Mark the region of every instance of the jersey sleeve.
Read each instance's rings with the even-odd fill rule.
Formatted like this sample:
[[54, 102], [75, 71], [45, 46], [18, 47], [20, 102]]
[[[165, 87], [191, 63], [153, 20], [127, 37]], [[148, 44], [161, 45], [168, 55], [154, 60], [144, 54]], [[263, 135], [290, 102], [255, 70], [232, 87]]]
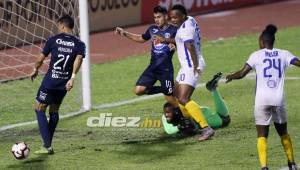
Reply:
[[255, 57], [255, 53], [252, 53], [246, 63], [246, 64], [252, 68], [253, 69], [255, 69], [256, 60]]
[[285, 57], [286, 66], [288, 67], [292, 65], [293, 63], [297, 58], [297, 57], [293, 55], [293, 54], [288, 51], [285, 51], [286, 54]]
[[84, 59], [86, 55], [86, 48], [85, 43], [81, 42], [78, 44], [78, 50], [77, 55], [79, 55], [83, 56]]
[[50, 53], [51, 52], [52, 38], [49, 38], [46, 42], [44, 47], [42, 51], [43, 54], [47, 57]]
[[142, 34], [142, 38], [147, 41], [147, 40], [151, 39], [150, 28], [150, 26], [146, 31], [146, 32]]
[[180, 38], [183, 39], [181, 40], [185, 42], [188, 41], [193, 41], [194, 39], [194, 34], [196, 33], [195, 29], [192, 25], [191, 23], [183, 23], [185, 24], [181, 27], [183, 27], [183, 31], [181, 31]]

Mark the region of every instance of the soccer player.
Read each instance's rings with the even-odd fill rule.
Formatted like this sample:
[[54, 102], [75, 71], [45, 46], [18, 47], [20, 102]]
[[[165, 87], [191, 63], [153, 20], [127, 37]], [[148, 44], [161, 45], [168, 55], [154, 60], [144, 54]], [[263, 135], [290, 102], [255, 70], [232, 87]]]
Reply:
[[[201, 106], [201, 109], [204, 114], [205, 118], [210, 126], [215, 129], [215, 128], [219, 128], [223, 127], [228, 126], [230, 122], [230, 118], [229, 114], [228, 109], [225, 103], [217, 89], [217, 84], [219, 80], [221, 77], [222, 73], [217, 73], [213, 78], [213, 79], [206, 84], [206, 88], [212, 93], [214, 100], [214, 101], [216, 108], [216, 112], [211, 111], [210, 108]], [[173, 107], [171, 104], [167, 103], [164, 106], [164, 114], [162, 118], [162, 121], [164, 129], [167, 134], [174, 134], [178, 132], [179, 132], [184, 136], [191, 134], [197, 133], [199, 129], [199, 127], [190, 116], [188, 112], [183, 112], [183, 114], [177, 114], [173, 112]]]
[[[59, 120], [59, 116], [58, 112], [61, 104], [67, 92], [71, 90], [73, 86], [76, 75], [80, 68], [82, 61], [85, 56], [85, 44], [72, 34], [74, 25], [74, 20], [68, 14], [57, 19], [59, 34], [49, 38], [45, 44], [42, 52], [37, 59], [34, 70], [31, 75], [32, 82], [37, 77], [39, 68], [42, 66], [43, 62], [48, 55], [51, 54], [51, 59], [47, 73], [46, 73], [39, 89], [37, 93], [35, 109], [40, 133], [43, 141], [43, 147], [34, 153], [39, 154], [54, 154], [52, 146], [52, 141], [56, 126]], [[45, 112], [49, 105], [49, 113], [50, 117], [48, 122]]]
[[[155, 25], [151, 25], [144, 34], [134, 34], [124, 30], [123, 28], [118, 27], [115, 29], [115, 33], [136, 42], [143, 43], [151, 39], [152, 44], [151, 55], [151, 60], [149, 65], [142, 74], [138, 80], [134, 89], [134, 94], [138, 95], [163, 93], [167, 101], [171, 103], [175, 106], [179, 104], [173, 96], [173, 87], [174, 85], [172, 57], [174, 53], [173, 49], [169, 47], [169, 43], [164, 42], [157, 38], [157, 36], [163, 37], [166, 39], [170, 39], [175, 37], [178, 28], [168, 23], [168, 14], [166, 8], [159, 6], [157, 6], [153, 9]], [[153, 86], [157, 80], [160, 81], [161, 86]]]
[[289, 66], [294, 65], [300, 67], [300, 60], [288, 51], [274, 48], [275, 36], [277, 29], [277, 27], [273, 25], [268, 25], [262, 32], [259, 38], [259, 43], [260, 49], [251, 54], [248, 60], [242, 69], [226, 76], [227, 82], [229, 82], [235, 79], [241, 79], [247, 75], [252, 69], [256, 71], [256, 92], [254, 112], [257, 134], [257, 147], [260, 163], [263, 170], [268, 170], [267, 161], [267, 140], [269, 129], [269, 125], [273, 121], [278, 134], [280, 138], [287, 157], [289, 169], [293, 170], [297, 169], [293, 154], [292, 142], [287, 130], [287, 119], [284, 100], [284, 85], [285, 71]]
[[208, 124], [199, 106], [195, 101], [191, 100], [191, 97], [196, 86], [197, 82], [201, 75], [204, 69], [205, 65], [204, 59], [201, 54], [200, 29], [198, 25], [196, 20], [192, 17], [187, 15], [187, 11], [185, 7], [181, 5], [177, 4], [172, 7], [170, 14], [171, 19], [172, 23], [179, 27], [175, 38], [177, 48], [178, 56], [180, 63], [181, 67], [177, 76], [175, 86], [175, 95], [179, 101], [180, 107], [181, 112], [188, 112], [195, 121], [199, 124], [202, 129], [202, 133], [198, 139], [200, 141], [206, 140], [214, 135], [214, 131]]

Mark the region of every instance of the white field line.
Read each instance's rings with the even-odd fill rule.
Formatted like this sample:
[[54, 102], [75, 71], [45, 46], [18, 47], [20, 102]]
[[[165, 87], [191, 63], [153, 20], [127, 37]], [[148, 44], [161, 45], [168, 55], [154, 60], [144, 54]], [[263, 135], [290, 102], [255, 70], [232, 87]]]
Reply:
[[[132, 99], [115, 102], [104, 104], [98, 105], [93, 107], [93, 109], [105, 109], [117, 107], [129, 104], [131, 104], [143, 101], [152, 99], [164, 96], [161, 94], [155, 94], [157, 95], [145, 96], [139, 97]], [[15, 124], [8, 125], [0, 127], [0, 132], [10, 129], [14, 129], [13, 128], [25, 126], [35, 124], [38, 122], [36, 121], [29, 121], [27, 122], [23, 122]], [[83, 110], [81, 110], [77, 112], [68, 113], [70, 114], [62, 115], [60, 118], [62, 119], [79, 115], [85, 112], [87, 112]], [[286, 80], [299, 80], [300, 78], [300, 77], [286, 77]], [[196, 88], [203, 87], [205, 86], [205, 83], [199, 83], [201, 84], [197, 84]], [[250, 75], [245, 78], [250, 79], [254, 79], [256, 78], [252, 75], [254, 74], [248, 74]], [[221, 79], [220, 82], [225, 82], [225, 79]]]
[[[288, 166], [284, 167], [279, 169], [280, 170], [289, 170]], [[300, 165], [299, 167], [300, 163], [300, 161], [297, 165], [298, 169], [300, 168]]]
[[[25, 126], [35, 124], [37, 123], [36, 119], [35, 121], [31, 121], [23, 122], [15, 124], [8, 125], [0, 127], [0, 132], [10, 129], [14, 129], [13, 128]], [[76, 112], [72, 112], [68, 114], [60, 116], [61, 119], [65, 119], [66, 118], [71, 117], [82, 114], [82, 113], [86, 112], [86, 111], [82, 109]]]

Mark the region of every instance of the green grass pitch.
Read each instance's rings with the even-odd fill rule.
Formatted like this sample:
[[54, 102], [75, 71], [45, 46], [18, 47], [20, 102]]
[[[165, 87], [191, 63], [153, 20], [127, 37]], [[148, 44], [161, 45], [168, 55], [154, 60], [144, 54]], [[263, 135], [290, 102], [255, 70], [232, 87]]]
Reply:
[[[161, 128], [127, 128], [97, 127], [93, 128], [87, 127], [87, 119], [91, 116], [97, 116], [101, 113], [111, 113], [115, 116], [140, 116], [143, 120], [147, 118], [154, 119], [160, 119], [162, 111], [163, 97], [161, 97], [109, 109], [96, 109], [78, 116], [65, 119], [60, 121], [54, 139], [53, 144], [55, 155], [39, 157], [32, 153], [41, 146], [41, 139], [36, 125], [32, 125], [0, 132], [0, 169], [196, 169], [211, 170], [220, 169], [224, 170], [245, 169], [259, 169], [256, 147], [256, 134], [253, 117], [254, 91], [255, 81], [251, 79], [245, 79], [226, 85], [220, 82], [219, 89], [228, 105], [233, 122], [226, 128], [217, 130], [213, 139], [202, 143], [197, 142], [195, 136], [183, 139], [167, 136]], [[92, 64], [92, 83], [93, 105], [97, 105], [135, 98], [131, 91], [137, 78], [147, 65], [149, 61], [149, 54], [102, 64]], [[258, 34], [254, 34], [215, 41], [203, 42], [203, 53], [207, 66], [201, 82], [206, 82], [215, 73], [220, 71], [227, 73], [241, 68], [250, 54], [258, 48]], [[299, 96], [298, 91], [300, 80], [286, 80], [285, 88], [288, 117], [288, 126], [293, 142], [296, 161], [300, 162], [299, 109]], [[15, 111], [0, 113], [0, 126], [36, 119], [31, 104], [35, 93], [31, 94], [18, 98], [13, 103], [16, 107]], [[300, 27], [279, 30], [275, 47], [289, 50], [294, 54], [300, 56], [299, 46], [300, 42]], [[269, 165], [271, 169], [278, 169], [287, 165], [286, 158], [273, 126], [272, 125], [268, 142]], [[28, 143], [32, 151], [28, 159], [21, 161], [15, 160], [10, 152], [12, 144], [18, 141], [24, 141]], [[214, 108], [213, 101], [210, 93], [202, 87], [194, 91], [193, 99], [201, 105], [205, 105]], [[23, 92], [17, 81], [0, 86], [0, 91], [4, 93], [8, 89]], [[300, 69], [290, 68], [287, 73], [286, 77], [299, 77]], [[18, 106], [18, 100], [29, 101], [27, 106]], [[18, 107], [29, 107], [25, 113], [18, 113]], [[177, 56], [174, 56], [174, 64], [178, 70]], [[30, 86], [29, 81], [23, 80], [22, 84]], [[36, 92], [38, 85], [32, 85]], [[65, 114], [64, 109], [61, 114]]]

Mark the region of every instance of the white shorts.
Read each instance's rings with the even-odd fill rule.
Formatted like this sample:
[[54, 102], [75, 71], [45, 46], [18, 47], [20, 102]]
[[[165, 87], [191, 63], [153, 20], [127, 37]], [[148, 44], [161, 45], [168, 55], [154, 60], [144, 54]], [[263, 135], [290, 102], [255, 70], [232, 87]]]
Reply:
[[178, 83], [179, 84], [186, 84], [191, 86], [195, 88], [196, 88], [197, 83], [200, 77], [200, 76], [197, 72], [195, 75], [194, 70], [193, 68], [181, 68], [178, 73], [176, 79], [176, 80]]
[[269, 125], [273, 122], [272, 121], [276, 123], [282, 124], [287, 122], [285, 107], [283, 106], [270, 106], [263, 105], [259, 106], [255, 106], [254, 112], [255, 120], [256, 125]]
[[[197, 83], [201, 76], [201, 73], [200, 76], [197, 72], [195, 75], [194, 70], [194, 68], [192, 67], [181, 67], [177, 75], [176, 80], [178, 84], [186, 84], [191, 86], [195, 88], [196, 88]], [[198, 58], [199, 62], [199, 67], [202, 72], [204, 71], [205, 67], [205, 62], [202, 56]], [[181, 65], [183, 65], [182, 63]]]

